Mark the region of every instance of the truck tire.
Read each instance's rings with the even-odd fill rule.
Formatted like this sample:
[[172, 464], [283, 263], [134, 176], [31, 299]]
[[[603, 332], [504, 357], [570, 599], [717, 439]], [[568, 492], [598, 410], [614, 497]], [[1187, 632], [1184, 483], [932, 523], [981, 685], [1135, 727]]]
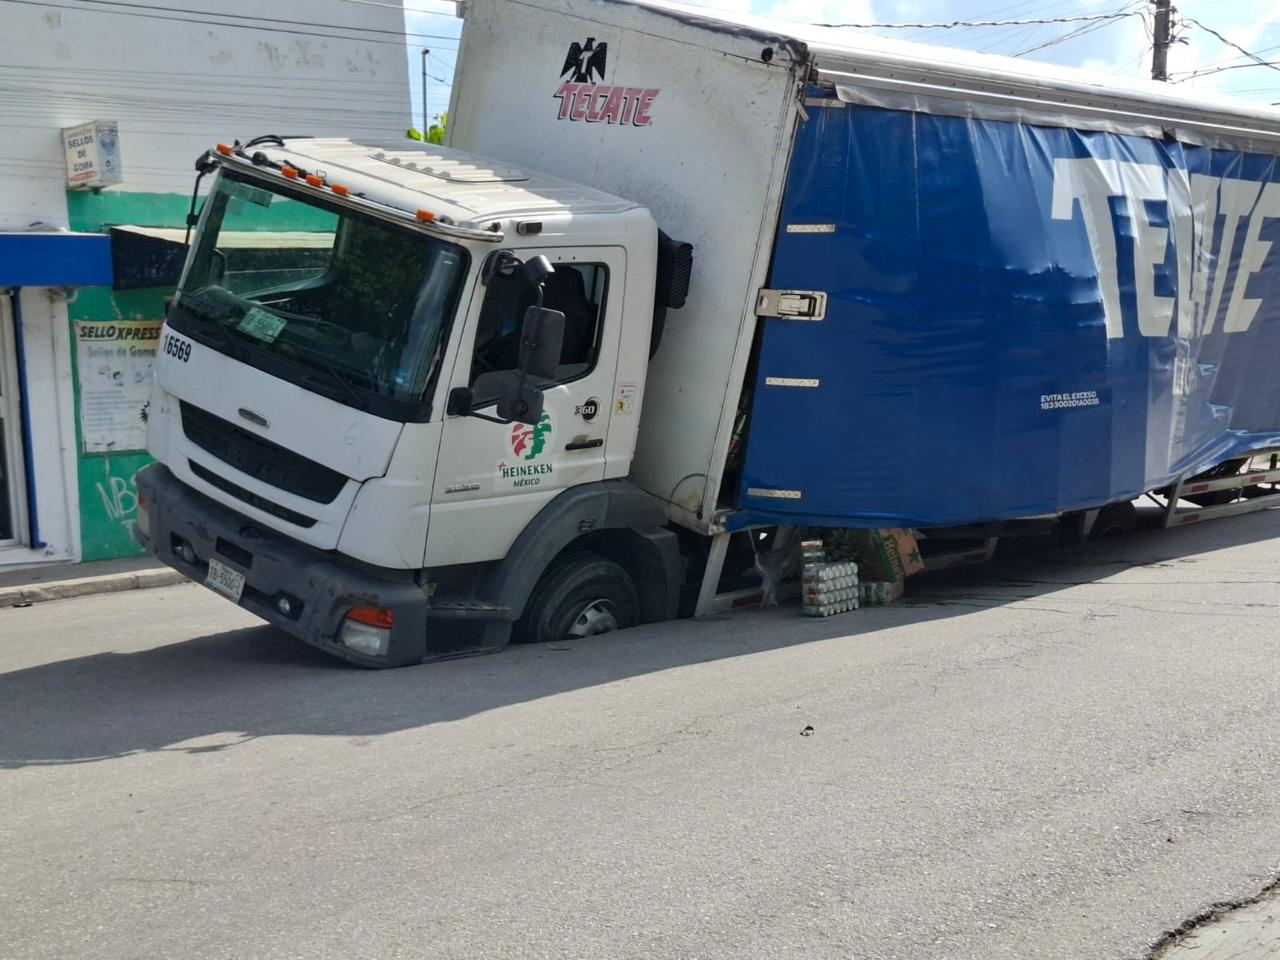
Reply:
[[538, 583], [512, 636], [516, 642], [538, 643], [587, 637], [635, 626], [639, 619], [639, 603], [636, 588], [631, 578], [621, 566], [592, 553], [577, 553], [555, 561]]
[[1130, 500], [1109, 504], [1101, 509], [1088, 538], [1095, 541], [1129, 534], [1136, 530], [1138, 523], [1138, 514], [1136, 506]]
[[[1184, 499], [1203, 507], [1222, 505], [1233, 501], [1242, 495], [1241, 488], [1235, 488], [1185, 496]], [[1196, 477], [1189, 481], [1218, 479], [1237, 475], [1248, 461], [1244, 459], [1237, 459], [1228, 461]]]

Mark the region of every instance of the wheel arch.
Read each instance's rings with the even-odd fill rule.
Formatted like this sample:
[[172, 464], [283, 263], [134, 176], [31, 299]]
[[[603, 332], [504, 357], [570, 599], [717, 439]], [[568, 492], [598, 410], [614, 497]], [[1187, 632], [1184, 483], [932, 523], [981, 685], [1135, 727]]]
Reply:
[[486, 575], [482, 593], [490, 601], [511, 610], [511, 621], [504, 624], [509, 636], [512, 623], [518, 621], [544, 572], [560, 557], [579, 551], [595, 553], [620, 565], [633, 578], [640, 601], [642, 623], [675, 617], [684, 572], [676, 534], [665, 526], [666, 514], [661, 502], [624, 479], [585, 484], [563, 492], [542, 509], [519, 535], [507, 555]]

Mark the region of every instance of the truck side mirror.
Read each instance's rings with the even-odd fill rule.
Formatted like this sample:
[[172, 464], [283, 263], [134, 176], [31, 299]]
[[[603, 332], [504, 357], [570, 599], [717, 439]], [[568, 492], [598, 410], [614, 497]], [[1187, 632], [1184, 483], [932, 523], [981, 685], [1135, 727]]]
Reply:
[[526, 375], [544, 380], [556, 379], [564, 339], [566, 318], [564, 312], [531, 305], [525, 312], [519, 348], [519, 369]]
[[538, 255], [531, 258], [522, 265], [521, 269], [527, 283], [533, 287], [541, 286], [544, 281], [554, 273], [554, 268], [545, 255]]

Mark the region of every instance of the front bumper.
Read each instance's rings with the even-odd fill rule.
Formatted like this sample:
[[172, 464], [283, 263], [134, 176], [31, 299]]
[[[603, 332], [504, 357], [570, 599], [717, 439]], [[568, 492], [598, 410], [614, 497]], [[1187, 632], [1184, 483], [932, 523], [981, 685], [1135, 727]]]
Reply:
[[[427, 659], [428, 597], [412, 571], [375, 568], [301, 544], [262, 527], [178, 482], [164, 465], [155, 462], [135, 475], [139, 491], [147, 500], [147, 533], [135, 528], [135, 540], [165, 563], [203, 584], [211, 556], [247, 577], [239, 605], [293, 636], [327, 652], [364, 666], [387, 667], [406, 665]], [[380, 607], [395, 611], [387, 656], [372, 657], [347, 648], [336, 639], [347, 612], [354, 607]], [[184, 541], [194, 550], [195, 563], [186, 562], [174, 549]], [[282, 594], [294, 601], [289, 616], [280, 612], [276, 603]]]

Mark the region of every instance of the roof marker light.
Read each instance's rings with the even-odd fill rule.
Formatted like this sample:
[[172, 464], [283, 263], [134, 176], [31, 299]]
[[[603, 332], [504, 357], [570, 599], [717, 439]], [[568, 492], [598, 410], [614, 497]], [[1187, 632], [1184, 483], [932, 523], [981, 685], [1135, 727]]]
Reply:
[[344, 197], [348, 196], [350, 191], [346, 186], [339, 184], [331, 184], [330, 188], [334, 194]]
[[233, 148], [230, 146], [222, 143], [218, 143], [215, 148], [217, 152], [225, 156], [231, 156], [233, 152]]
[[306, 183], [314, 187], [319, 187], [323, 186], [323, 181], [320, 177], [309, 174], [304, 177]]
[[430, 211], [422, 210], [416, 210], [416, 216], [418, 220], [428, 223], [434, 223], [436, 219], [436, 215]]
[[287, 178], [292, 179], [297, 179], [299, 175], [299, 171], [297, 169], [287, 166], [282, 166], [280, 170], [281, 174]]

